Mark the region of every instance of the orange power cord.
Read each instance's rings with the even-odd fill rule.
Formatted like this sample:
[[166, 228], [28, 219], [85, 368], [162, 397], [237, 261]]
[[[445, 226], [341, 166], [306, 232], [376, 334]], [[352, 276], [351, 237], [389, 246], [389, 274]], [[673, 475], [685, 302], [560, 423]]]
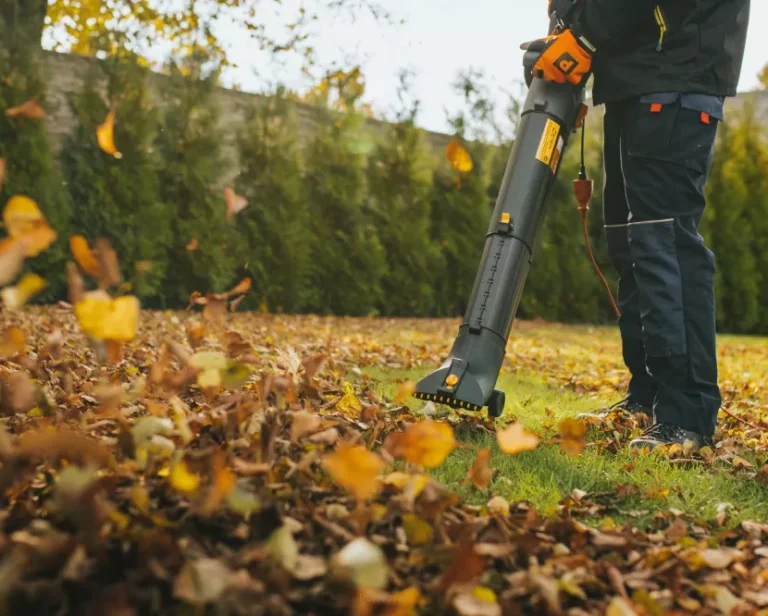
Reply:
[[585, 162], [584, 139], [585, 141], [585, 121], [582, 117], [581, 165], [578, 179], [574, 180], [573, 185], [574, 195], [578, 203], [578, 208], [581, 215], [582, 229], [588, 254], [595, 271], [602, 282], [617, 318], [621, 318], [621, 313], [608, 282], [602, 272], [594, 256], [588, 231], [587, 216], [589, 209], [589, 205], [592, 199], [594, 190], [594, 182], [587, 177]]

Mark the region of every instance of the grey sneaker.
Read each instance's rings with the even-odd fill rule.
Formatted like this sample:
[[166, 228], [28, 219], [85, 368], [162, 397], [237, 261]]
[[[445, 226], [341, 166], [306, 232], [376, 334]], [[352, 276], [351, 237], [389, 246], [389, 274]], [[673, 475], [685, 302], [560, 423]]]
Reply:
[[583, 413], [578, 415], [576, 419], [595, 422], [607, 419], [613, 415], [623, 413], [627, 413], [634, 416], [641, 415], [646, 415], [650, 418], [653, 414], [652, 408], [635, 401], [628, 397], [613, 405], [607, 408], [590, 413]]
[[711, 444], [711, 439], [703, 435], [693, 431], [686, 430], [673, 424], [663, 423], [655, 423], [643, 433], [641, 437], [634, 439], [630, 442], [630, 447], [637, 449], [647, 449], [652, 450], [656, 447], [677, 444], [683, 445], [687, 441], [693, 442], [695, 448], [698, 449], [707, 445]]

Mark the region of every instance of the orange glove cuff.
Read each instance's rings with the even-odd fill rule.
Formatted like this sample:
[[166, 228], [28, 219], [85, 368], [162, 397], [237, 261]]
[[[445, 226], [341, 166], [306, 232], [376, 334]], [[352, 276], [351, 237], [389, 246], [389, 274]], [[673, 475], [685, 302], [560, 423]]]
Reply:
[[544, 51], [534, 67], [534, 71], [539, 71], [544, 79], [558, 83], [570, 82], [575, 85], [581, 84], [591, 69], [592, 56], [577, 40], [569, 29], [561, 34], [543, 39], [551, 43]]

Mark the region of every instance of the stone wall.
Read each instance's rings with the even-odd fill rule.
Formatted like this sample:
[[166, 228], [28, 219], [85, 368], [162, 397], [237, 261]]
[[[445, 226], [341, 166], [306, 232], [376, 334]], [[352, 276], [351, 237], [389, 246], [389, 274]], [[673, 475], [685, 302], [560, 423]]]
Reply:
[[[47, 73], [48, 92], [47, 105], [47, 116], [48, 131], [57, 150], [61, 147], [65, 136], [71, 133], [75, 126], [76, 120], [70, 106], [71, 96], [79, 90], [91, 71], [98, 70], [100, 60], [75, 55], [46, 52], [43, 56]], [[220, 110], [222, 136], [226, 157], [231, 160], [236, 160], [235, 140], [246, 116], [246, 111], [259, 103], [264, 98], [258, 95], [223, 88], [219, 88], [217, 97]], [[318, 109], [309, 104], [297, 103], [296, 108], [300, 137], [306, 138], [311, 135], [318, 120]], [[441, 155], [452, 136], [426, 131], [426, 136], [435, 151]], [[158, 92], [160, 84], [168, 78], [160, 74], [147, 71], [151, 92]], [[368, 124], [373, 134], [383, 134], [386, 128], [386, 123], [369, 118]], [[157, 100], [158, 105], [162, 106], [162, 100]]]

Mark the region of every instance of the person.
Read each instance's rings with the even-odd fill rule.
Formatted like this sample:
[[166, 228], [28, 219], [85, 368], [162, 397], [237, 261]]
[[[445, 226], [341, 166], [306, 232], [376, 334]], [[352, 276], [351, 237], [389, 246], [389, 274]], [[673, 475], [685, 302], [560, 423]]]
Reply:
[[559, 33], [528, 45], [524, 63], [528, 81], [534, 75], [560, 82], [582, 83], [592, 73], [594, 105], [604, 105], [604, 219], [609, 258], [619, 275], [618, 299], [624, 362], [632, 375], [626, 399], [617, 405], [626, 412], [652, 414], [653, 424], [631, 445], [642, 448], [692, 441], [698, 448], [712, 439], [722, 398], [718, 386], [715, 328], [714, 254], [704, 244], [698, 229], [705, 207], [705, 186], [710, 169], [718, 123], [723, 121], [724, 98], [735, 95], [740, 76], [749, 17], [750, 0], [550, 0], [550, 16], [562, 26]]

